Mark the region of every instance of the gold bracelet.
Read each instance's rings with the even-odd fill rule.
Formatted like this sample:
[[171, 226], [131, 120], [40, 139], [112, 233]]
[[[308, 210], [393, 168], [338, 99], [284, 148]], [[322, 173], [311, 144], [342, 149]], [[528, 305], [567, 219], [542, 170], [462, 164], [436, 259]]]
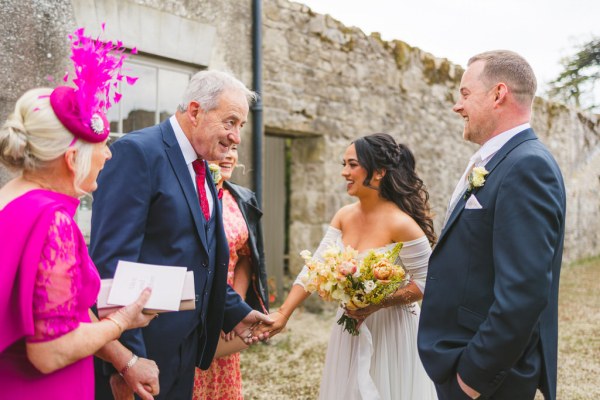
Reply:
[[131, 358], [127, 363], [119, 372], [119, 374], [123, 377], [126, 372], [133, 367], [136, 362], [138, 361], [139, 357], [136, 355], [132, 353], [132, 357]]
[[103, 319], [108, 320], [115, 324], [119, 330], [119, 335], [123, 333], [124, 331], [124, 330], [121, 324], [115, 319], [110, 316], [108, 316]]

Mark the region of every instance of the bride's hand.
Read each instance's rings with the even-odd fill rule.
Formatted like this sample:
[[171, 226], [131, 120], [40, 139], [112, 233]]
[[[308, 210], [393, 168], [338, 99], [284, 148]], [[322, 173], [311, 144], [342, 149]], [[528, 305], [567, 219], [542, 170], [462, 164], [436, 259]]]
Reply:
[[357, 329], [361, 325], [364, 320], [370, 315], [384, 307], [381, 303], [377, 305], [373, 304], [366, 307], [358, 309], [353, 310], [347, 309], [345, 310], [345, 314], [352, 318], [357, 320], [358, 324]]
[[289, 317], [280, 312], [281, 311], [276, 311], [272, 313], [271, 312], [268, 316], [275, 322], [271, 325], [266, 326], [262, 324], [258, 329], [259, 332], [268, 331], [269, 333], [269, 337], [272, 337], [277, 334], [281, 332], [285, 327], [288, 321]]

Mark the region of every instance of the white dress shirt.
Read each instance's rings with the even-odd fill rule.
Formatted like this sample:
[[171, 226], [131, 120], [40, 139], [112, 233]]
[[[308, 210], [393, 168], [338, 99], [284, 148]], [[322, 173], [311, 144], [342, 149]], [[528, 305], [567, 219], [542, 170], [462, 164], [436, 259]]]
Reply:
[[531, 127], [529, 123], [525, 123], [510, 129], [495, 136], [483, 144], [471, 157], [466, 169], [463, 173], [455, 188], [449, 203], [443, 226], [445, 226], [449, 217], [457, 203], [459, 198], [465, 191], [468, 185], [467, 179], [468, 175], [474, 167], [484, 167], [499, 150], [511, 139], [520, 132]]
[[[188, 139], [185, 135], [176, 118], [175, 115], [170, 117], [169, 121], [174, 131], [178, 143], [189, 171], [192, 181], [197, 193], [196, 174], [191, 163], [199, 158]], [[205, 189], [207, 194], [207, 198], [209, 206], [209, 211], [212, 216], [214, 205], [214, 200], [207, 181], [205, 179]], [[209, 170], [206, 175], [210, 176]]]

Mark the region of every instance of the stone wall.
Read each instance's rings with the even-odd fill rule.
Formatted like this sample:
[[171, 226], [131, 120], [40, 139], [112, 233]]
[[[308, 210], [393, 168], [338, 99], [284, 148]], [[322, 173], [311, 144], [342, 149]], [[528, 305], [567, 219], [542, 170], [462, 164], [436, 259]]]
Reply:
[[[436, 57], [399, 40], [383, 41], [376, 33], [368, 36], [356, 28], [347, 27], [330, 17], [312, 13], [308, 7], [285, 0], [263, 0], [264, 104], [265, 132], [294, 138], [292, 152], [290, 251], [291, 269], [296, 272], [300, 266], [299, 250], [306, 248], [314, 249], [333, 215], [340, 206], [354, 200], [345, 194], [344, 183], [340, 176], [340, 162], [344, 149], [352, 139], [374, 132], [388, 132], [409, 146], [416, 155], [418, 172], [428, 186], [438, 229], [445, 211], [446, 203], [466, 162], [476, 147], [462, 140], [463, 121], [451, 111], [463, 69], [445, 59]], [[69, 64], [66, 36], [78, 25], [75, 10], [94, 9], [101, 20], [103, 10], [111, 7], [136, 6], [191, 20], [214, 28], [215, 32], [208, 67], [229, 70], [248, 85], [252, 84], [251, 37], [251, 0], [207, 0], [199, 2], [180, 0], [33, 0], [26, 2], [6, 0], [0, 4], [2, 20], [0, 27], [0, 73], [3, 90], [0, 94], [0, 120], [4, 120], [21, 94], [28, 88], [47, 84], [46, 75], [60, 77]], [[598, 116], [586, 115], [537, 98], [532, 123], [537, 133], [555, 155], [562, 168], [568, 191], [568, 221], [565, 258], [569, 260], [600, 254], [600, 204], [596, 197], [600, 190], [600, 122]], [[240, 159], [247, 165], [251, 164], [251, 129], [247, 127]], [[130, 31], [142, 36], [149, 27], [131, 24]], [[251, 174], [238, 177], [240, 183], [250, 185]], [[199, 40], [193, 36], [181, 34], [181, 40]], [[0, 170], [0, 185], [8, 177]]]
[[[0, 93], [0, 121], [4, 121], [14, 108], [15, 101], [27, 90], [34, 87], [55, 85], [45, 77], [51, 76], [61, 79], [68, 65], [68, 46], [67, 35], [75, 29], [70, 1], [64, 0], [49, 1], [45, 0], [32, 0], [23, 2], [18, 0], [3, 0], [0, 6], [0, 58], [0, 82], [2, 82]], [[13, 175], [0, 165], [0, 186]]]
[[[462, 140], [463, 120], [450, 110], [455, 101], [463, 69], [445, 59], [439, 58], [398, 40], [385, 42], [376, 34], [366, 35], [358, 29], [348, 27], [330, 17], [313, 13], [307, 6], [282, 0], [266, 0], [264, 13], [265, 95], [265, 131], [284, 132], [297, 137], [293, 144], [290, 243], [291, 270], [298, 271], [302, 261], [296, 256], [301, 249], [315, 249], [327, 225], [337, 209], [354, 200], [345, 194], [345, 186], [340, 174], [342, 153], [350, 141], [362, 135], [377, 132], [388, 132], [409, 146], [415, 154], [419, 173], [429, 190], [438, 231], [446, 209], [446, 203], [468, 159], [477, 147]], [[600, 254], [600, 205], [596, 195], [600, 189], [600, 122], [597, 116], [585, 115], [538, 98], [535, 103], [532, 125], [541, 139], [555, 155], [563, 171], [568, 192], [567, 233], [565, 259], [570, 260]]]
[[[102, 22], [107, 22], [105, 39], [117, 38], [126, 40], [126, 45], [138, 47], [153, 55], [168, 58], [194, 46], [178, 45], [173, 39], [172, 50], [159, 42], [153, 43], [146, 38], [156, 36], [160, 39], [169, 36], [186, 43], [206, 42], [207, 38], [199, 36], [185, 24], [187, 20], [212, 27], [217, 32], [210, 35], [210, 51], [207, 65], [195, 63], [197, 57], [192, 54], [177, 59], [203, 67], [229, 71], [250, 87], [252, 83], [251, 20], [252, 0], [221, 0], [197, 1], [173, 0], [31, 0], [27, 1], [3, 0], [0, 4], [0, 56], [0, 81], [3, 89], [0, 93], [0, 122], [4, 120], [13, 109], [15, 101], [28, 89], [40, 86], [54, 86], [63, 82], [48, 82], [46, 76], [54, 76], [60, 79], [71, 65], [69, 61], [69, 43], [66, 36], [79, 26], [86, 26], [86, 32], [96, 34]], [[0, 187], [13, 175], [0, 165]], [[251, 145], [241, 147], [240, 159], [251, 160]], [[247, 143], [251, 143], [251, 128], [244, 131]], [[240, 177], [240, 181], [249, 180], [249, 177]], [[182, 22], [168, 16], [177, 16]], [[203, 32], [202, 27], [197, 31]]]

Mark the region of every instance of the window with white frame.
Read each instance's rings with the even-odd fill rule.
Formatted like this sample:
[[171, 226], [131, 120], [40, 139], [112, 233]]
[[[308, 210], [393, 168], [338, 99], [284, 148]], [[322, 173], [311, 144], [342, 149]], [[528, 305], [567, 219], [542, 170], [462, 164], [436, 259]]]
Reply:
[[[107, 117], [110, 123], [110, 140], [114, 140], [129, 132], [157, 124], [174, 114], [184, 91], [192, 75], [201, 68], [184, 64], [137, 54], [129, 57], [124, 63], [122, 71], [124, 75], [139, 77], [135, 85], [129, 85], [123, 81], [117, 91], [122, 94], [121, 101], [108, 110]], [[91, 227], [91, 196], [85, 196], [81, 201], [76, 220], [88, 243]]]
[[123, 97], [120, 102], [113, 106], [107, 114], [113, 137], [118, 137], [125, 133], [140, 129], [157, 124], [175, 113], [177, 106], [181, 100], [182, 95], [191, 77], [199, 68], [140, 55], [135, 55], [124, 61], [123, 74], [139, 78], [132, 87], [123, 81], [119, 90]]

